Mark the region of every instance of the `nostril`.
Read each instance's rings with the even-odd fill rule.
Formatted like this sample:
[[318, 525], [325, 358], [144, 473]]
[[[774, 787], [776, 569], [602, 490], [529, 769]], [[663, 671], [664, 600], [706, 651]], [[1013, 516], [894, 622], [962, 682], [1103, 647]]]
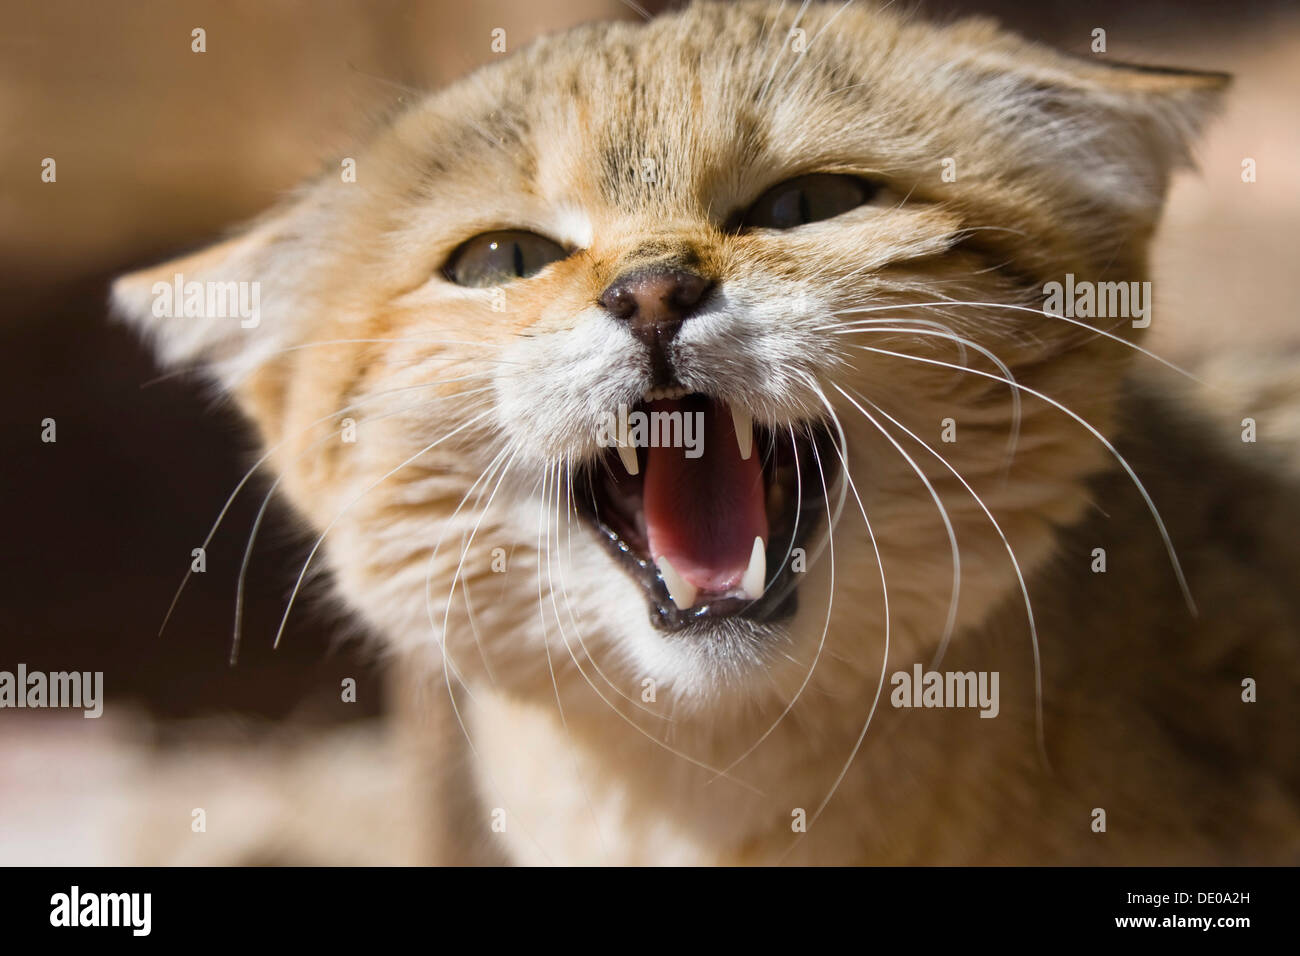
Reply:
[[618, 319], [628, 319], [637, 311], [637, 299], [627, 284], [616, 284], [605, 291], [598, 300], [600, 305]]
[[618, 278], [598, 299], [598, 303], [616, 318], [643, 325], [675, 326], [687, 318], [703, 299], [713, 285], [710, 280], [692, 273], [672, 270], [654, 270], [635, 273]]
[[694, 274], [684, 273], [678, 273], [676, 286], [671, 295], [671, 300], [673, 304], [684, 310], [690, 309], [699, 303], [712, 286], [711, 282], [703, 277]]

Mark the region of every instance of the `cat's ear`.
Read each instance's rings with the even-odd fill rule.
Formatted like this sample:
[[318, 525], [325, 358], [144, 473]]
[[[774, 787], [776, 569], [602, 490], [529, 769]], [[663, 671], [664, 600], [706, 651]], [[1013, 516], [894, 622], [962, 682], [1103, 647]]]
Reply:
[[160, 364], [167, 369], [193, 367], [229, 390], [270, 355], [291, 343], [297, 333], [297, 291], [302, 283], [303, 258], [301, 246], [303, 203], [294, 203], [263, 217], [235, 236], [188, 255], [122, 276], [111, 285], [111, 305], [116, 316], [138, 331], [151, 345]]
[[1193, 146], [1209, 119], [1217, 112], [1232, 77], [1224, 73], [1142, 66], [1109, 60], [1101, 53], [1089, 57], [1065, 55], [1000, 31], [991, 36], [992, 24], [972, 23], [973, 40], [965, 66], [976, 71], [991, 96], [1000, 122], [1012, 126], [1025, 156], [1047, 158], [1058, 183], [1063, 177], [1102, 208], [1109, 208], [1135, 223], [1150, 224], [1158, 216], [1172, 171], [1192, 165]]
[[1193, 166], [1193, 147], [1208, 121], [1218, 112], [1232, 77], [1225, 73], [1139, 65], [1114, 61], [1061, 57], [1067, 72], [1055, 88], [1059, 108], [1076, 111], [1073, 117], [1086, 138], [1089, 121], [1098, 125], [1101, 135], [1114, 137], [1114, 149], [1109, 152], [1098, 134], [1090, 140], [1101, 153], [1101, 162], [1115, 162], [1162, 194], [1170, 171]]

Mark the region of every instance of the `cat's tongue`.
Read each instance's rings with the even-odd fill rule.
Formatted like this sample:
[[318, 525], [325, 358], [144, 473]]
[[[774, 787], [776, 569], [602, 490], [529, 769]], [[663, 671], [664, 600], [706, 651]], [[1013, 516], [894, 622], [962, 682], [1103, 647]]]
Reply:
[[676, 605], [683, 610], [695, 604], [699, 591], [724, 592], [742, 588], [751, 599], [762, 596], [768, 531], [763, 480], [757, 449], [750, 448], [748, 458], [742, 458], [732, 414], [726, 406], [700, 398], [653, 401], [643, 409], [650, 414], [680, 412], [683, 418], [683, 435], [691, 434], [696, 447], [652, 447], [647, 449], [643, 503], [649, 550]]

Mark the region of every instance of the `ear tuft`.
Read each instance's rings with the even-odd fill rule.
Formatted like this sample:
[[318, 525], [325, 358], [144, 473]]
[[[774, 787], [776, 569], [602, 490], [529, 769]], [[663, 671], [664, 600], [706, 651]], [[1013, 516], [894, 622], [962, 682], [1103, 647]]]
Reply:
[[1134, 65], [1093, 57], [1063, 54], [994, 28], [987, 20], [955, 25], [954, 34], [964, 47], [960, 68], [976, 85], [980, 98], [998, 125], [1000, 135], [1023, 144], [1019, 151], [1033, 163], [1050, 165], [1053, 176], [1044, 180], [1062, 182], [1088, 207], [1113, 210], [1131, 228], [1150, 227], [1158, 218], [1172, 171], [1192, 165], [1193, 145], [1219, 106], [1232, 78], [1224, 73]]
[[1114, 61], [1082, 60], [1079, 77], [1085, 94], [1091, 94], [1110, 106], [1117, 119], [1144, 130], [1155, 159], [1169, 169], [1192, 166], [1193, 145], [1208, 122], [1222, 106], [1223, 95], [1232, 82], [1227, 73], [1138, 65]]
[[295, 256], [285, 238], [285, 215], [275, 215], [254, 225], [244, 233], [190, 255], [122, 276], [113, 283], [110, 296], [113, 314], [137, 330], [152, 344], [157, 359], [165, 368], [192, 367], [204, 371], [227, 388], [234, 386], [276, 350], [284, 347], [290, 335], [288, 300], [293, 296]]

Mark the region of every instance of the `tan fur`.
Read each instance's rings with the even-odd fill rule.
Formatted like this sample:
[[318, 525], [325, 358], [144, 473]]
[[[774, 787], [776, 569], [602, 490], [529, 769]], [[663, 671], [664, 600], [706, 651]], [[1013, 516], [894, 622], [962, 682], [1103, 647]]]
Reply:
[[[644, 25], [596, 24], [545, 40], [435, 95], [399, 118], [358, 160], [357, 184], [323, 180], [230, 246], [120, 280], [116, 300], [149, 327], [165, 362], [199, 364], [236, 397], [267, 443], [284, 491], [318, 534], [339, 595], [394, 650], [409, 728], [438, 727], [435, 764], [471, 770], [441, 783], [439, 858], [558, 862], [774, 863], [1260, 862], [1296, 856], [1295, 750], [1278, 704], [1296, 689], [1296, 607], [1283, 588], [1300, 563], [1290, 542], [1268, 538], [1248, 561], [1230, 547], [1260, 516], [1231, 502], [1240, 480], [1260, 489], [1262, 511], [1295, 514], [1294, 493], [1259, 465], [1233, 464], [1222, 446], [1127, 380], [1135, 354], [1120, 342], [1023, 309], [914, 305], [945, 299], [1042, 307], [1041, 284], [1058, 278], [1141, 281], [1167, 183], [1213, 105], [1222, 77], [1111, 68], [1041, 50], [978, 20], [938, 28], [867, 6], [744, 4], [701, 4]], [[688, 260], [734, 296], [729, 336], [680, 345], [686, 383], [747, 405], [769, 427], [821, 416], [818, 382], [845, 431], [852, 488], [826, 553], [800, 585], [800, 613], [752, 666], [731, 667], [652, 631], [641, 594], [554, 496], [565, 465], [595, 456], [592, 415], [645, 389], [631, 350], [597, 375], [565, 360], [609, 335], [592, 303], [613, 278], [642, 263]], [[930, 660], [942, 636], [953, 574], [947, 536], [934, 503], [910, 464], [833, 386], [859, 391], [945, 456], [995, 515], [1028, 579], [1041, 642], [1044, 756], [1038, 749], [1034, 660], [1013, 567], [996, 531], [965, 487], [924, 448], [892, 429], [947, 507], [961, 551], [960, 614], [944, 669], [1000, 671], [1003, 713], [893, 710], [885, 684], [857, 756], [850, 762], [882, 679], [884, 594], [857, 495], [871, 522], [889, 589], [888, 673]], [[1053, 397], [1130, 452], [1169, 526], [1203, 615], [1190, 618], [1148, 511], [1104, 447], [1058, 409], [1025, 394], [1017, 455], [1003, 480], [1012, 391], [990, 378], [858, 350], [855, 343], [957, 364], [953, 343], [912, 333], [830, 333], [855, 308], [886, 305], [875, 317], [938, 320], [999, 356], [1022, 385]], [[720, 223], [772, 184], [809, 171], [847, 171], [885, 180], [888, 202], [787, 233], [724, 234]], [[506, 312], [494, 312], [488, 291], [454, 287], [435, 273], [465, 238], [496, 228], [529, 228], [577, 247], [574, 255], [506, 288]], [[255, 331], [148, 316], [149, 288], [174, 273], [263, 281], [264, 320]], [[813, 815], [845, 774], [807, 834], [791, 832], [792, 813]], [[1260, 679], [1260, 704], [1241, 703], [1241, 678]], [[1094, 546], [1112, 555], [1107, 575], [1088, 572]], [[360, 423], [355, 445], [333, 434], [346, 415]], [[957, 443], [937, 443], [944, 417], [958, 420]], [[491, 572], [493, 548], [510, 553], [508, 574]], [[811, 41], [801, 56], [786, 41], [797, 26]], [[1091, 832], [1095, 807], [1108, 809], [1109, 832]], [[942, 158], [956, 159], [957, 182], [940, 180]], [[655, 704], [640, 700], [645, 677], [658, 681]], [[493, 809], [505, 810], [506, 832], [490, 831]], [[1001, 374], [976, 351], [970, 367]], [[1127, 321], [1102, 328], [1134, 338]]]

